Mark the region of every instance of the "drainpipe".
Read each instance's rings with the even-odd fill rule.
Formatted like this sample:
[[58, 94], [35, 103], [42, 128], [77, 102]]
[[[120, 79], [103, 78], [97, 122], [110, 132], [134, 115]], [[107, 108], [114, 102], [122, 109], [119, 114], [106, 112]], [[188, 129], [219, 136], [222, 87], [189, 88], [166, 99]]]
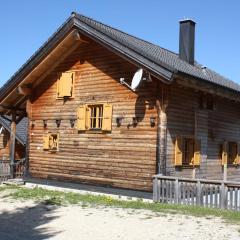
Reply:
[[166, 109], [168, 105], [168, 88], [165, 86], [158, 86], [157, 89], [158, 89], [157, 96], [156, 105], [158, 118], [157, 119], [157, 174], [166, 175], [166, 162], [167, 142], [167, 120]]

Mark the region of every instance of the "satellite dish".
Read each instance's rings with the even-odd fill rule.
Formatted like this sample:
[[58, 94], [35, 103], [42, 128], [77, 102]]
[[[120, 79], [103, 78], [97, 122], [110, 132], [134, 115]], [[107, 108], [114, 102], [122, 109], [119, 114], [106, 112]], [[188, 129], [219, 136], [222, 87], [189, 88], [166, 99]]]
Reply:
[[130, 86], [127, 82], [126, 83], [124, 78], [120, 78], [120, 83], [127, 86], [129, 88], [133, 91], [134, 91], [138, 88], [140, 84], [143, 79], [143, 73], [144, 73], [143, 69], [138, 69], [135, 73], [132, 80], [131, 84]]
[[132, 80], [131, 87], [131, 88], [134, 92], [139, 85], [142, 79], [143, 73], [143, 69], [138, 69], [135, 73]]

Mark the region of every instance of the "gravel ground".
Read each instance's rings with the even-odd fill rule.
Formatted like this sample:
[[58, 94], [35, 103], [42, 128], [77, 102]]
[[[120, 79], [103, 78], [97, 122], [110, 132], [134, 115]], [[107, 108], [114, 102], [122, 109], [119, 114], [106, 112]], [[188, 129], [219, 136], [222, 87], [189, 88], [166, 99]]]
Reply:
[[174, 240], [179, 239], [190, 240], [205, 240], [209, 239], [214, 240], [235, 240], [240, 239], [239, 226], [232, 225], [228, 224], [217, 218], [199, 218], [188, 216], [159, 213], [154, 213], [150, 211], [142, 210], [119, 209], [102, 207], [74, 206], [61, 207], [38, 204], [31, 201], [24, 202], [6, 199], [0, 199], [0, 240], [39, 240], [43, 239], [60, 240], [70, 240], [74, 239], [89, 240], [114, 240], [118, 239], [125, 240], [157, 240], [161, 239]]

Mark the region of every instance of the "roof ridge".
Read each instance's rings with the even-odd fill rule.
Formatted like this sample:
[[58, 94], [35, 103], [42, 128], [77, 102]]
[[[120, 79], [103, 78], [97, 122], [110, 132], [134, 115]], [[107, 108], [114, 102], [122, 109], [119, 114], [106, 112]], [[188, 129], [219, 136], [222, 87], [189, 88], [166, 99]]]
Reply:
[[141, 38], [128, 33], [115, 27], [113, 27], [108, 24], [106, 24], [100, 21], [96, 20], [93, 18], [91, 18], [85, 15], [81, 14], [75, 12], [75, 15], [78, 17], [82, 17], [98, 23], [105, 26], [109, 28], [117, 31], [131, 37], [139, 40], [151, 45], [153, 45], [157, 47], [167, 51], [177, 56], [178, 56], [178, 53], [175, 52], [166, 48], [160, 46], [147, 40]]

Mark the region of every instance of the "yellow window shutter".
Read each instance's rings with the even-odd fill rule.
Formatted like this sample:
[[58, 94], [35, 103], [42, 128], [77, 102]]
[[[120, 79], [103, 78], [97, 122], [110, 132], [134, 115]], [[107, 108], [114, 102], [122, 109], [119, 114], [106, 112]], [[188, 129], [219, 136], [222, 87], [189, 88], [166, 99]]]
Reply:
[[111, 131], [112, 129], [112, 105], [110, 104], [104, 104], [103, 107], [103, 115], [102, 130], [105, 131]]
[[222, 165], [227, 164], [228, 160], [228, 143], [229, 142], [225, 141], [222, 146]]
[[73, 86], [74, 78], [75, 74], [72, 72], [64, 72], [66, 73], [62, 73], [59, 77], [57, 86], [58, 96], [59, 97], [72, 97], [73, 91]]
[[175, 166], [182, 166], [183, 150], [182, 152], [183, 139], [181, 137], [177, 137], [175, 143]]
[[44, 150], [48, 150], [49, 148], [49, 135], [45, 135], [43, 138], [43, 148]]
[[81, 131], [86, 130], [86, 112], [87, 106], [85, 105], [81, 105], [78, 107], [77, 116], [77, 129]]
[[194, 146], [194, 166], [198, 166], [200, 165], [201, 157], [201, 141], [197, 139], [195, 139]]

